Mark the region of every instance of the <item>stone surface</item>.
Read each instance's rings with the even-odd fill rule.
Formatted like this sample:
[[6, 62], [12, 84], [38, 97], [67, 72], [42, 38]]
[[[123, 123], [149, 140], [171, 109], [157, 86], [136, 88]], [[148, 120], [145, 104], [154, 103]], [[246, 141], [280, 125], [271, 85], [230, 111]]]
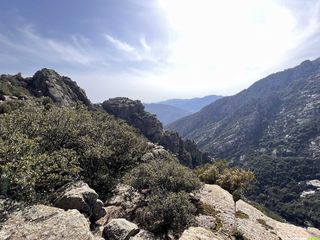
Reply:
[[106, 213], [104, 216], [96, 221], [96, 224], [102, 226], [106, 225], [110, 220], [117, 218], [122, 218], [126, 216], [126, 213], [124, 209], [120, 206], [107, 206], [109, 207], [104, 207], [104, 209]]
[[[83, 182], [76, 182], [78, 183], [68, 184], [61, 189], [57, 191], [62, 193], [57, 198], [54, 203], [55, 206], [66, 210], [69, 209], [76, 209], [80, 211], [81, 213], [85, 213], [88, 217], [92, 215], [92, 210], [97, 200], [98, 196], [98, 194], [85, 183]], [[97, 208], [96, 211], [98, 211]]]
[[217, 221], [215, 217], [211, 216], [204, 215], [200, 215], [196, 217], [196, 221], [198, 226], [209, 230], [214, 231], [217, 225], [216, 224]]
[[222, 240], [231, 239], [218, 233], [214, 233], [204, 228], [198, 227], [190, 227], [189, 229], [185, 230], [179, 239], [182, 240]]
[[218, 217], [221, 221], [223, 231], [225, 231], [231, 233], [234, 229], [234, 217], [235, 215], [234, 202], [231, 194], [217, 185], [211, 185], [205, 184], [201, 190], [199, 195], [201, 203], [211, 206], [216, 212], [216, 216], [212, 216], [214, 217]]
[[[229, 236], [231, 236], [236, 232], [240, 232], [247, 240], [280, 240], [307, 239], [314, 236], [319, 236], [319, 229], [311, 228], [308, 229], [296, 226], [291, 224], [280, 222], [269, 217], [251, 205], [241, 200], [237, 201], [236, 206], [237, 212], [240, 212], [244, 217], [235, 217], [234, 204], [231, 194], [220, 187], [216, 185], [210, 185], [206, 184], [200, 192], [199, 195], [201, 203], [212, 206], [214, 210], [214, 215], [220, 219], [222, 226], [219, 232]], [[201, 219], [204, 223], [200, 226], [206, 227], [207, 221], [202, 220], [206, 218], [201, 215], [196, 218], [201, 225]]]
[[0, 232], [0, 239], [7, 240], [21, 239], [36, 240], [63, 240], [67, 239], [78, 240], [91, 240], [96, 239], [90, 231], [90, 226], [88, 221], [78, 210], [71, 210], [65, 211], [61, 209], [42, 205], [36, 205], [12, 213], [6, 221], [2, 225]]
[[237, 209], [243, 212], [250, 217], [247, 219], [237, 218], [237, 227], [240, 232], [248, 239], [262, 240], [276, 240], [283, 239], [281, 240], [303, 239], [307, 239], [314, 236], [318, 236], [319, 230], [315, 229], [308, 229], [296, 226], [291, 224], [285, 223], [280, 222], [268, 217], [260, 211], [244, 201], [241, 200], [237, 202]]
[[104, 207], [104, 203], [99, 199], [97, 199], [93, 206], [92, 211], [92, 213], [94, 220], [97, 220], [105, 216], [106, 215], [106, 211]]
[[111, 205], [120, 206], [128, 212], [135, 210], [139, 205], [143, 196], [132, 188], [133, 187], [123, 184], [118, 184], [116, 188], [114, 189], [113, 193], [113, 197], [110, 198], [105, 204], [106, 206]]
[[161, 238], [156, 237], [154, 234], [148, 231], [144, 230], [140, 230], [139, 233], [132, 237], [130, 237], [130, 240], [160, 240]]
[[119, 219], [114, 219], [109, 222], [105, 227], [103, 233], [103, 235], [106, 239], [111, 240], [127, 240], [131, 237], [136, 235], [139, 231], [139, 229], [137, 225], [126, 220], [127, 219], [117, 218]]

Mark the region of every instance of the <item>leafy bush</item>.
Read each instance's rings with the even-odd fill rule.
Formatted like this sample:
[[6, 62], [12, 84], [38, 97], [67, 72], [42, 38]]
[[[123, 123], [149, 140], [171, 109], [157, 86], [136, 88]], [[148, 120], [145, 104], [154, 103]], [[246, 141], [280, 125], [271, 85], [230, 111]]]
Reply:
[[155, 195], [151, 197], [148, 202], [148, 206], [142, 209], [138, 215], [138, 220], [141, 225], [147, 229], [155, 233], [164, 233], [170, 230], [174, 230], [175, 233], [180, 233], [189, 226], [195, 222], [195, 218], [194, 215], [196, 211], [195, 207], [191, 204], [188, 198], [188, 194], [181, 192], [178, 193], [170, 192], [163, 195]]
[[136, 220], [137, 220], [140, 225], [153, 232], [158, 233], [163, 233], [171, 230], [176, 233], [180, 233], [194, 221], [195, 208], [188, 198], [188, 192], [199, 190], [201, 186], [199, 179], [193, 174], [191, 170], [181, 165], [174, 159], [168, 159], [161, 161], [150, 161], [152, 162], [142, 164], [134, 169], [124, 178], [126, 182], [136, 189], [142, 192], [147, 192], [145, 206], [140, 210]]
[[136, 166], [140, 158], [146, 151], [147, 145], [144, 139], [139, 137], [133, 128], [105, 113], [96, 111], [88, 111], [84, 106], [60, 108], [53, 105], [49, 107], [32, 101], [22, 109], [18, 109], [7, 114], [0, 115], [0, 156], [1, 166], [0, 171], [1, 181], [6, 187], [5, 191], [6, 195], [14, 199], [29, 201], [46, 201], [51, 193], [66, 183], [78, 179], [82, 179], [95, 189], [103, 198], [122, 176], [125, 172]]
[[229, 168], [226, 161], [217, 161], [209, 165], [195, 169], [195, 173], [197, 174], [201, 181], [210, 184], [217, 184], [226, 190], [233, 194], [239, 191], [246, 190], [250, 184], [255, 178], [253, 172], [236, 168]]
[[148, 163], [141, 164], [141, 165], [131, 171], [126, 177], [125, 181], [134, 188], [138, 190], [148, 189], [154, 193], [157, 192], [179, 192], [181, 191], [190, 192], [194, 190], [198, 190], [200, 188], [201, 184], [199, 180], [188, 168], [183, 166], [173, 159], [169, 159], [165, 161], [159, 161], [155, 160]]

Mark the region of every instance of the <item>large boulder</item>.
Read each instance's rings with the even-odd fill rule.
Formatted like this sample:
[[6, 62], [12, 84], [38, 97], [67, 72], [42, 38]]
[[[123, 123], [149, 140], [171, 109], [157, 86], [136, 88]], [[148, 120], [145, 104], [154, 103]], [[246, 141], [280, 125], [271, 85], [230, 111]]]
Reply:
[[0, 239], [7, 240], [11, 239], [50, 240], [63, 240], [67, 239], [78, 240], [91, 240], [96, 239], [90, 231], [90, 225], [87, 219], [77, 210], [71, 210], [65, 211], [61, 209], [42, 205], [36, 205], [11, 213], [6, 221], [0, 225]]
[[[67, 210], [70, 209], [76, 209], [85, 214], [89, 217], [93, 216], [93, 217], [101, 217], [103, 209], [103, 204], [98, 198], [98, 194], [85, 183], [81, 181], [80, 182], [69, 184], [61, 188], [58, 192], [60, 193], [54, 203], [54, 206]], [[95, 213], [100, 216], [94, 216]]]
[[118, 219], [114, 219], [109, 222], [105, 227], [103, 233], [103, 235], [106, 239], [111, 240], [127, 240], [131, 237], [136, 235], [139, 231], [139, 229], [137, 225], [128, 221], [125, 219], [120, 218]]

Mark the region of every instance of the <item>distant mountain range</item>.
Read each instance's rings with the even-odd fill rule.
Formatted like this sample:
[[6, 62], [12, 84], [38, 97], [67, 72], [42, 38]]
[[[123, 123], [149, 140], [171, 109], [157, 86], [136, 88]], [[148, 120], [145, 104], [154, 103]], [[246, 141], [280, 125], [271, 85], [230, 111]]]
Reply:
[[[233, 96], [222, 98], [207, 106], [195, 114], [185, 117], [167, 126], [169, 130], [177, 131], [182, 137], [194, 140], [201, 149], [209, 152], [215, 159], [226, 159], [233, 164], [252, 169], [257, 177], [257, 183], [253, 192], [251, 198], [278, 212], [287, 219], [300, 224], [312, 224], [320, 227], [320, 214], [313, 213], [320, 213], [320, 191], [307, 182], [313, 180], [320, 180], [320, 59], [313, 61], [305, 61], [298, 66], [284, 71], [273, 74], [257, 82], [247, 89]], [[302, 197], [304, 192], [309, 192], [308, 197]]]
[[169, 124], [179, 119], [196, 112], [203, 108], [205, 106], [223, 97], [221, 96], [211, 95], [200, 98], [184, 99], [171, 99], [163, 101], [156, 103], [144, 103], [145, 107], [145, 110], [151, 113], [156, 114], [159, 120], [165, 125]]

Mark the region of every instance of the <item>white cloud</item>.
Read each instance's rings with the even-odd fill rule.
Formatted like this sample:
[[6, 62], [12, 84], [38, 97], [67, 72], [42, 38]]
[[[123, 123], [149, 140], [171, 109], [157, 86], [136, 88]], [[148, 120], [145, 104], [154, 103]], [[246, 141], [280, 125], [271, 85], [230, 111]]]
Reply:
[[134, 52], [135, 50], [134, 48], [127, 43], [118, 39], [115, 38], [107, 34], [104, 34], [105, 39], [114, 45], [114, 47], [115, 47], [120, 50], [127, 52]]
[[143, 36], [140, 38], [140, 42], [142, 46], [146, 51], [150, 52], [151, 50], [151, 48], [146, 41], [145, 36]]

